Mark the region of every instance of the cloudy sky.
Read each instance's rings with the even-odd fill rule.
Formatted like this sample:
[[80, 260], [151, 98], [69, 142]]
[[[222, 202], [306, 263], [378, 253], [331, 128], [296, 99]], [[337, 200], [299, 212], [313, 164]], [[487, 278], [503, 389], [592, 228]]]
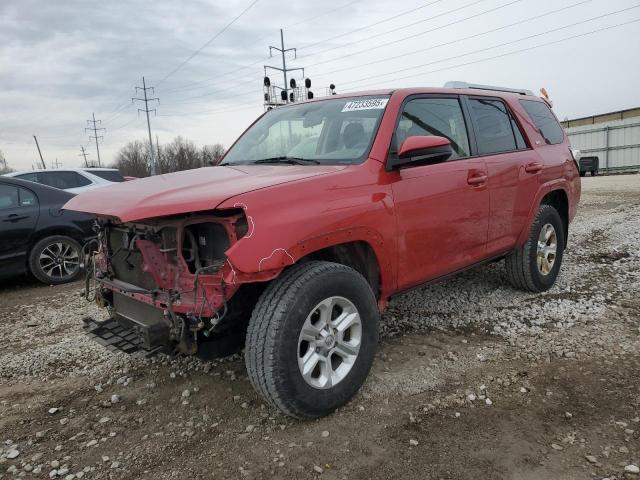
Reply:
[[[538, 90], [544, 85], [551, 94], [558, 117], [569, 118], [640, 106], [640, 0], [404, 0], [396, 3], [383, 0], [336, 0], [285, 2], [269, 0], [108, 0], [1, 0], [0, 5], [0, 147], [12, 168], [29, 170], [38, 158], [32, 135], [37, 135], [47, 164], [57, 159], [65, 166], [80, 166], [80, 146], [85, 146], [95, 161], [95, 147], [83, 129], [94, 111], [106, 131], [99, 147], [103, 163], [110, 164], [121, 147], [130, 140], [147, 138], [145, 119], [130, 101], [143, 76], [161, 100], [151, 121], [152, 132], [162, 144], [180, 135], [200, 145], [221, 142], [227, 147], [262, 110], [262, 81], [264, 64], [279, 65], [280, 58], [269, 58], [268, 45], [279, 45], [279, 27], [284, 29], [286, 47], [298, 47], [297, 59], [290, 62], [291, 67], [304, 67], [318, 97], [333, 82], [339, 92], [378, 87], [439, 86], [450, 79]], [[246, 9], [242, 15], [216, 39], [210, 40]]]

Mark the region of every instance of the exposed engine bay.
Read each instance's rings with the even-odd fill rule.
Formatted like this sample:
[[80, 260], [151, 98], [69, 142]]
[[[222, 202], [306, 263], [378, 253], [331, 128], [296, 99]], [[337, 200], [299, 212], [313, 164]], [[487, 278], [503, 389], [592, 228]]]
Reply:
[[86, 298], [109, 310], [112, 318], [102, 323], [91, 319], [85, 321], [88, 333], [106, 346], [131, 353], [135, 351], [192, 354], [198, 353], [198, 346], [219, 338], [225, 331], [238, 326], [238, 316], [242, 314], [242, 295], [235, 295], [243, 283], [224, 253], [248, 232], [247, 218], [241, 209], [186, 216], [154, 219], [138, 223], [118, 224], [109, 219], [98, 219], [96, 224], [97, 238], [94, 251], [86, 255]]

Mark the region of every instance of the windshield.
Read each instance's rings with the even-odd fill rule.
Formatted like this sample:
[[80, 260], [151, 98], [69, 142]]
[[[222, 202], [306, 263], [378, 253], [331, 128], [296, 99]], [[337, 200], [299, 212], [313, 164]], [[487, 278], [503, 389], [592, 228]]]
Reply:
[[388, 100], [389, 96], [362, 96], [349, 98], [331, 99], [277, 108], [267, 113], [261, 118], [241, 137], [224, 158], [222, 165], [280, 162], [307, 164], [355, 164], [364, 161], [369, 150]]

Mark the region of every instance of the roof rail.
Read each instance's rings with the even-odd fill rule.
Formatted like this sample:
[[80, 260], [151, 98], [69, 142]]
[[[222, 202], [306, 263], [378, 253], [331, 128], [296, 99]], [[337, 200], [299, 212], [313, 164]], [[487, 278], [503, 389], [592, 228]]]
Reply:
[[444, 86], [445, 88], [462, 89], [474, 89], [494, 91], [516, 93], [521, 95], [525, 95], [534, 96], [533, 92], [529, 90], [525, 89], [517, 89], [486, 85], [474, 84], [469, 83], [462, 81], [447, 81]]

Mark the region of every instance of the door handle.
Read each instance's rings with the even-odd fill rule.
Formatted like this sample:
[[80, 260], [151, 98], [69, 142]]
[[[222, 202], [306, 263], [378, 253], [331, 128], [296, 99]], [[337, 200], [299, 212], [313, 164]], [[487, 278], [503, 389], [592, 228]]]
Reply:
[[473, 186], [480, 185], [486, 183], [488, 176], [485, 174], [479, 174], [481, 175], [469, 176], [466, 182], [470, 185], [475, 185]]
[[28, 216], [22, 216], [15, 214], [9, 214], [6, 219], [2, 220], [5, 222], [8, 222], [15, 223], [15, 222], [29, 218]]
[[537, 163], [532, 163], [525, 166], [525, 172], [530, 173], [536, 173], [540, 172], [543, 168], [542, 164], [535, 162]]

